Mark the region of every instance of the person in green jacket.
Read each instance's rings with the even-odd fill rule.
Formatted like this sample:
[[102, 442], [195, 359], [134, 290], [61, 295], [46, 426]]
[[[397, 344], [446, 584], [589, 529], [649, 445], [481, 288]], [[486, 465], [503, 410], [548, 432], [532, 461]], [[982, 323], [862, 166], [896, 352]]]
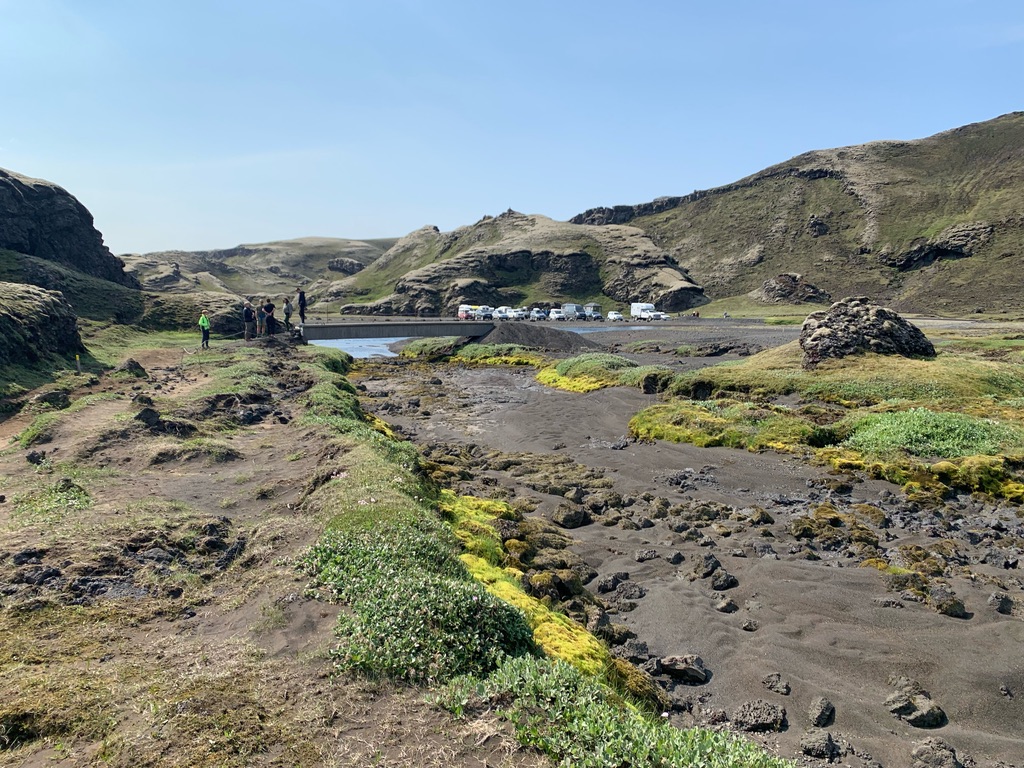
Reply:
[[207, 315], [207, 311], [203, 310], [199, 319], [198, 324], [202, 333], [202, 339], [201, 348], [205, 349], [209, 349], [210, 327], [210, 321]]

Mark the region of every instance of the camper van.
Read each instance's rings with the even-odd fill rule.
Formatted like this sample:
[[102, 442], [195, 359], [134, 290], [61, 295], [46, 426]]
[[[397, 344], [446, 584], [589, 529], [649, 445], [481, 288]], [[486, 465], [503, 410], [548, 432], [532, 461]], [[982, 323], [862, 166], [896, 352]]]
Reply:
[[634, 320], [641, 320], [650, 321], [654, 316], [657, 311], [652, 303], [646, 303], [637, 302], [631, 303], [630, 310], [630, 317]]
[[475, 311], [473, 306], [464, 304], [458, 306], [457, 315], [458, 320], [470, 320], [475, 319]]

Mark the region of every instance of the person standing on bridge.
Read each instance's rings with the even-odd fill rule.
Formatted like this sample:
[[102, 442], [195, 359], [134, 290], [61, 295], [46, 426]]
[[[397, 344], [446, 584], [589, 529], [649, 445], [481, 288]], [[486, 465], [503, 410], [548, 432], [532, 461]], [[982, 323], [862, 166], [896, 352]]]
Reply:
[[306, 320], [306, 314], [307, 302], [305, 293], [302, 288], [297, 288], [297, 300], [298, 312], [301, 324], [305, 324]]
[[286, 331], [290, 332], [292, 328], [291, 321], [291, 316], [293, 312], [293, 308], [289, 298], [285, 297], [283, 301], [283, 313], [284, 323]]
[[265, 314], [266, 334], [269, 336], [274, 336], [277, 331], [277, 321], [274, 315], [276, 307], [268, 296], [263, 308]]
[[256, 332], [256, 313], [250, 301], [245, 301], [244, 303], [242, 316], [244, 329], [244, 338], [247, 343], [253, 338]]

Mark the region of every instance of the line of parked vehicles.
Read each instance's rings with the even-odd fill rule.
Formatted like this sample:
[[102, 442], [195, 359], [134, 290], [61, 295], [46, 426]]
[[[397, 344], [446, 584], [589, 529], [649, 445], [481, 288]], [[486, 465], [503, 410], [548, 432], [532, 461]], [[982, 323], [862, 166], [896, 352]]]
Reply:
[[[559, 307], [550, 309], [502, 306], [496, 308], [485, 305], [473, 305], [463, 304], [458, 307], [457, 317], [461, 320], [496, 320], [565, 321], [623, 322], [626, 318], [621, 311], [609, 311], [605, 318], [596, 302], [583, 305], [573, 303], [564, 303]], [[666, 313], [657, 311], [651, 303], [631, 303], [629, 318], [634, 321], [668, 320], [670, 316]]]

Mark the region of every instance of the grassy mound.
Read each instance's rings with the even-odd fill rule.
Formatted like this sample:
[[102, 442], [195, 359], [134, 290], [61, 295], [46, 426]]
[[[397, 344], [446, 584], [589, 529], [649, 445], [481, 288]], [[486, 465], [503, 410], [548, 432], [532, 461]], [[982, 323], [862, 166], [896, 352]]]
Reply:
[[[769, 449], [806, 453], [841, 470], [862, 470], [904, 485], [909, 492], [942, 495], [952, 489], [979, 491], [1011, 499], [1023, 498], [1024, 476], [1020, 474], [1024, 453], [1024, 416], [1018, 408], [1024, 397], [1024, 370], [1020, 365], [1022, 347], [1017, 339], [961, 339], [946, 344], [935, 360], [911, 360], [900, 357], [868, 354], [827, 362], [814, 371], [803, 370], [797, 343], [764, 352], [737, 363], [728, 363], [674, 377], [666, 389], [671, 399], [638, 413], [630, 423], [630, 433], [639, 438], [689, 442], [703, 446], [727, 446], [754, 450]], [[800, 396], [796, 406], [779, 405], [779, 396]]]

